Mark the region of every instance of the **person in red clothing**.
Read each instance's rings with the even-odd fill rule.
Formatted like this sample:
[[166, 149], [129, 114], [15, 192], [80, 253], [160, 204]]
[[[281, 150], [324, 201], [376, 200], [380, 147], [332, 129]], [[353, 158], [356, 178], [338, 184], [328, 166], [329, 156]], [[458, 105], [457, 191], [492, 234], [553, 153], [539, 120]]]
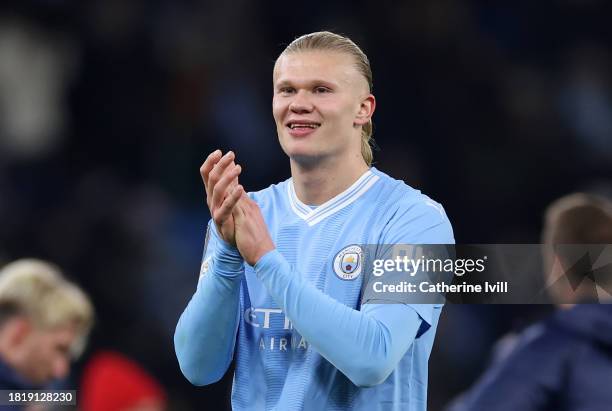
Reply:
[[109, 351], [101, 351], [94, 355], [85, 367], [81, 383], [80, 397], [78, 401], [80, 410], [85, 411], [162, 411], [166, 410], [167, 396], [164, 389], [151, 375], [135, 362], [120, 353]]

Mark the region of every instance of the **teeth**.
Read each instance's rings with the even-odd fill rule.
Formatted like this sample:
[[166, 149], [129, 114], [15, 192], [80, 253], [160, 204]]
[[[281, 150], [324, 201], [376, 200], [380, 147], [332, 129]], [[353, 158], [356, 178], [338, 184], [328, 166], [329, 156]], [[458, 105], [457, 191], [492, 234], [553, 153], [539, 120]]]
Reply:
[[317, 128], [320, 126], [317, 124], [308, 124], [296, 123], [292, 123], [291, 125], [290, 123], [290, 128], [293, 129], [297, 127], [304, 127], [313, 128]]

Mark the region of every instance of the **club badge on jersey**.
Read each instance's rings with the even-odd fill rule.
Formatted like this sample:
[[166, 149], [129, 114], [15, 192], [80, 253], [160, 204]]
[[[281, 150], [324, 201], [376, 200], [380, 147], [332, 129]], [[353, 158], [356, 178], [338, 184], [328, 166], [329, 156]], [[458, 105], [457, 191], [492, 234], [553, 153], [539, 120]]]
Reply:
[[208, 256], [202, 263], [201, 266], [199, 278], [200, 279], [206, 275], [209, 272], [212, 261], [212, 256]]
[[333, 263], [333, 268], [336, 275], [343, 280], [354, 280], [361, 274], [363, 261], [363, 252], [360, 246], [356, 245], [351, 245], [344, 248], [336, 254]]

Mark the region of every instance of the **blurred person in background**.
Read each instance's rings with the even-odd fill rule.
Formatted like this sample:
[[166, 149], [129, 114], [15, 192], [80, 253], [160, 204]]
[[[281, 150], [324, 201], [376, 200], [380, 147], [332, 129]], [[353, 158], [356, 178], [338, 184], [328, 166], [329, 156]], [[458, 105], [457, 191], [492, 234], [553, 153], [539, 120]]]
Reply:
[[367, 56], [350, 39], [330, 32], [316, 32], [295, 39], [278, 57], [273, 72], [273, 113], [281, 146], [289, 158], [292, 178], [247, 197], [237, 179], [242, 169], [234, 163], [234, 154], [217, 151], [210, 155], [201, 169], [213, 222], [209, 225], [198, 289], [179, 320], [175, 335], [175, 347], [181, 370], [194, 385], [207, 385], [221, 379], [233, 358], [236, 362], [231, 406], [236, 410], [310, 410], [315, 409], [424, 411], [427, 404], [428, 362], [441, 309], [439, 304], [395, 304], [383, 297], [373, 302], [361, 300], [363, 251], [358, 244], [401, 244], [454, 243], [452, 228], [441, 206], [424, 194], [372, 167], [371, 132], [375, 101], [372, 91], [372, 74]]
[[[65, 279], [57, 267], [47, 262], [33, 259], [24, 259], [7, 264], [0, 272], [0, 389], [25, 390], [48, 388], [54, 382], [65, 378], [69, 375], [71, 361], [82, 353], [93, 322], [94, 311], [90, 299], [79, 287]], [[16, 409], [12, 406], [6, 409]]]
[[[612, 202], [598, 196], [576, 193], [558, 199], [549, 206], [545, 215], [545, 226], [542, 237], [544, 250], [544, 267], [552, 299], [561, 309], [549, 319], [531, 326], [519, 336], [507, 336], [499, 343], [491, 366], [473, 387], [450, 405], [447, 411], [608, 411], [612, 406], [612, 317], [612, 261], [611, 257], [612, 237]], [[575, 246], [580, 244], [585, 251], [589, 244], [601, 245], [599, 251], [590, 256], [589, 251], [578, 260], [563, 248], [563, 244]]]
[[[604, 267], [600, 271], [588, 264], [596, 261], [576, 259], [571, 247], [562, 247], [565, 245], [612, 244], [612, 202], [606, 198], [594, 195], [581, 193], [575, 193], [563, 197], [553, 202], [547, 209], [545, 215], [545, 221], [542, 237], [545, 275], [548, 286], [547, 290], [556, 304], [570, 306], [576, 303], [585, 303], [611, 299], [612, 287], [611, 273]], [[583, 257], [596, 258], [601, 257], [593, 252]], [[584, 275], [590, 273], [590, 267], [594, 275]]]
[[81, 381], [79, 407], [80, 411], [162, 411], [166, 410], [167, 395], [160, 383], [137, 363], [124, 355], [114, 351], [99, 351], [86, 364]]

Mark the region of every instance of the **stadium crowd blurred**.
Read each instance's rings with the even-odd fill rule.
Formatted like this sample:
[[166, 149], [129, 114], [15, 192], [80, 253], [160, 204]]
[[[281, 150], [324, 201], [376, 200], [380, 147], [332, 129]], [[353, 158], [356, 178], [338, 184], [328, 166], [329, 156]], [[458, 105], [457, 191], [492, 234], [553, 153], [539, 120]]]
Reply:
[[[214, 387], [192, 388], [179, 372], [171, 339], [178, 316], [195, 288], [208, 214], [198, 169], [208, 153], [217, 148], [234, 150], [244, 168], [242, 182], [248, 190], [258, 190], [289, 176], [288, 162], [277, 143], [271, 111], [271, 74], [275, 56], [297, 35], [325, 28], [346, 34], [360, 44], [371, 59], [378, 107], [374, 119], [376, 143], [375, 166], [425, 192], [445, 206], [459, 243], [539, 243], [544, 209], [553, 200], [572, 191], [586, 191], [612, 197], [612, 4], [604, 1], [489, 2], [446, 0], [420, 2], [312, 1], [307, 3], [178, 1], [78, 1], [8, 0], [0, 4], [0, 265], [24, 256], [52, 260], [90, 295], [97, 313], [88, 353], [104, 348], [121, 351], [142, 364], [167, 389], [170, 409], [223, 409], [229, 395], [230, 375]], [[436, 411], [472, 383], [485, 366], [491, 344], [500, 336], [547, 313], [546, 306], [455, 306], [445, 308], [430, 363], [429, 409]], [[80, 362], [71, 377], [77, 382]]]

